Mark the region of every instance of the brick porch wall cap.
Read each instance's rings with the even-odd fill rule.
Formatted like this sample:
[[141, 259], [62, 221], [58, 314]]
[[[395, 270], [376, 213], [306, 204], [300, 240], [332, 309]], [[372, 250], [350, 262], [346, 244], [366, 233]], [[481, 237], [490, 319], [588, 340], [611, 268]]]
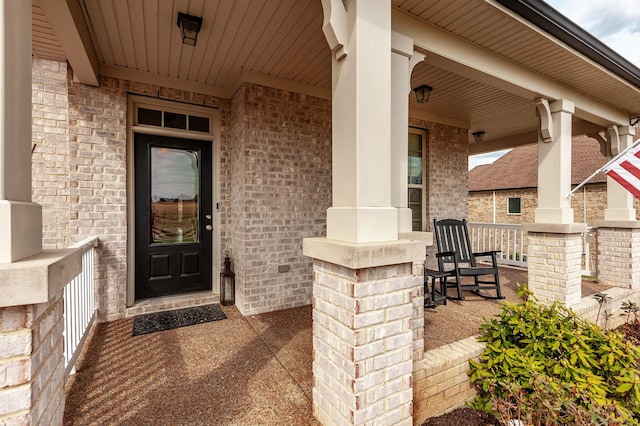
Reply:
[[599, 228], [614, 228], [633, 229], [640, 228], [640, 221], [629, 220], [631, 221], [617, 220], [612, 221], [610, 220], [601, 220], [595, 222], [595, 226]]
[[82, 250], [77, 248], [68, 248], [70, 249], [44, 250], [40, 253], [17, 262], [6, 264], [0, 264], [0, 307], [5, 307], [45, 303], [55, 295], [62, 292], [66, 284], [82, 271]]
[[526, 223], [522, 225], [524, 232], [554, 233], [561, 234], [571, 234], [582, 233], [587, 230], [587, 225], [584, 223], [558, 224], [554, 223]]
[[358, 269], [412, 262], [425, 259], [426, 241], [403, 240], [367, 243], [352, 243], [320, 237], [316, 238], [304, 238], [303, 243], [303, 255], [352, 269]]

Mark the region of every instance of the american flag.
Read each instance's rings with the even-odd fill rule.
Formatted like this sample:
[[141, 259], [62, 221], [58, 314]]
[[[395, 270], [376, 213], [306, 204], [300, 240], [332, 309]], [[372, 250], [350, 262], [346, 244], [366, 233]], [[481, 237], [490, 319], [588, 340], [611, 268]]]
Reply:
[[640, 146], [638, 146], [625, 152], [618, 158], [606, 165], [602, 170], [610, 177], [616, 181], [635, 196], [635, 197], [640, 199]]

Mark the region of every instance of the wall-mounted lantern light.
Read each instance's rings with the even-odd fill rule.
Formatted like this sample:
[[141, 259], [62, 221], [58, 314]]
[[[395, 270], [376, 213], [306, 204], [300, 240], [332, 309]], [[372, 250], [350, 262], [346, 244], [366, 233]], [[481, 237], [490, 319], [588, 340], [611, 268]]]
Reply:
[[202, 24], [202, 18], [194, 16], [179, 12], [178, 17], [177, 24], [181, 31], [183, 44], [194, 46], [196, 45], [198, 32], [199, 32]]
[[416, 96], [416, 101], [419, 103], [424, 103], [428, 101], [433, 88], [427, 85], [422, 85], [413, 89], [414, 92]]
[[472, 133], [474, 140], [477, 143], [482, 142], [484, 139], [485, 132], [483, 131], [479, 131]]
[[226, 252], [224, 262], [224, 268], [220, 275], [220, 300], [221, 304], [225, 306], [232, 305], [235, 303], [235, 275], [231, 268], [231, 262], [228, 251]]

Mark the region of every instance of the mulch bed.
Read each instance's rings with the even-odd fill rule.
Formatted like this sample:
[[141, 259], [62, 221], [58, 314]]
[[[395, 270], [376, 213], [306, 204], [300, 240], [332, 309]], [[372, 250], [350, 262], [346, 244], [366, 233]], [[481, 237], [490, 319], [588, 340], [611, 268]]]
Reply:
[[[421, 426], [454, 426], [458, 425], [463, 426], [499, 426], [500, 422], [492, 415], [467, 407], [462, 407], [436, 417], [429, 418]], [[635, 345], [640, 346], [640, 321], [636, 320], [635, 321], [624, 324], [617, 328], [623, 335]]]

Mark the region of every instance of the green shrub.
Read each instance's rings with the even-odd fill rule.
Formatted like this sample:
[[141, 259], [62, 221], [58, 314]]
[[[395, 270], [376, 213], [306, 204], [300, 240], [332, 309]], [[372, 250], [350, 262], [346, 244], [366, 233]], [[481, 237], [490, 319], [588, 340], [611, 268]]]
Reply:
[[573, 312], [557, 303], [547, 306], [538, 304], [529, 296], [525, 302], [517, 305], [504, 303], [500, 314], [480, 326], [480, 340], [487, 343], [480, 362], [470, 361], [470, 378], [479, 393], [470, 406], [493, 414], [506, 424], [512, 419], [519, 419], [529, 425], [640, 424], [640, 373], [637, 368], [640, 357], [640, 349], [625, 341], [619, 332], [605, 330], [576, 316]]

